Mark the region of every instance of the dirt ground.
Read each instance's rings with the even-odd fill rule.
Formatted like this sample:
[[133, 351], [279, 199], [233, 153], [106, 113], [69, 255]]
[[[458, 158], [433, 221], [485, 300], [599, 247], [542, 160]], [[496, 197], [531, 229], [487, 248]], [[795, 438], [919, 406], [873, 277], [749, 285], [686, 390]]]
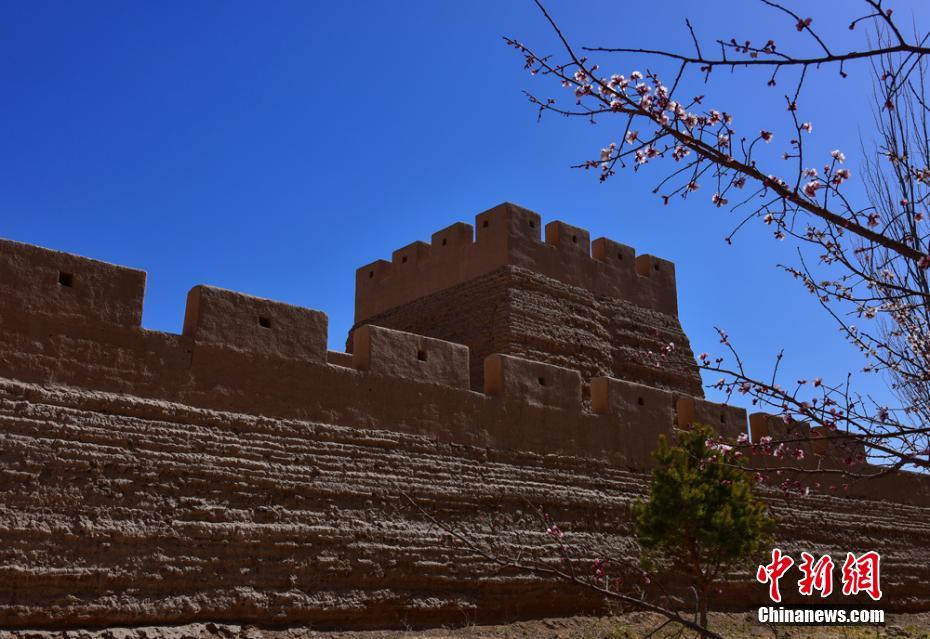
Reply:
[[[0, 632], [0, 639], [325, 639], [637, 639], [665, 639], [694, 636], [688, 633], [679, 634], [678, 628], [667, 627], [649, 635], [662, 622], [658, 616], [642, 613], [632, 613], [626, 615], [596, 618], [588, 617], [557, 618], [518, 622], [506, 625], [410, 630], [355, 631], [349, 632], [320, 631], [305, 627], [266, 629], [250, 626], [208, 623], [173, 626], [126, 628], [113, 628], [101, 630], [37, 631]], [[805, 639], [930, 638], [930, 613], [903, 615], [889, 615], [884, 626], [806, 627], [801, 626], [770, 628], [756, 623], [752, 614], [713, 613], [711, 617], [711, 628], [724, 637], [743, 638], [768, 637], [774, 639]]]

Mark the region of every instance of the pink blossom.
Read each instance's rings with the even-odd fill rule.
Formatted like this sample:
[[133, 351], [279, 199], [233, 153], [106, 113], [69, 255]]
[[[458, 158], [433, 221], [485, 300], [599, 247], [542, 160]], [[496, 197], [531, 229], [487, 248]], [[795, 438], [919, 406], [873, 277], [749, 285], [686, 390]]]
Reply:
[[810, 122], [806, 122], [802, 124], [801, 124], [799, 128], [803, 131], [810, 133], [812, 132], [812, 123]]
[[832, 181], [834, 184], [838, 185], [842, 184], [845, 180], [849, 179], [851, 175], [851, 170], [844, 168], [837, 170], [834, 174]]
[[811, 198], [815, 198], [818, 190], [824, 186], [824, 184], [818, 180], [813, 180], [804, 185], [804, 194]]
[[628, 83], [623, 75], [615, 74], [611, 76], [609, 84], [612, 86], [616, 86], [622, 89], [626, 87]]
[[765, 130], [761, 130], [760, 132], [760, 136], [766, 143], [770, 142], [773, 138], [773, 133], [770, 131]]
[[840, 150], [836, 149], [831, 152], [831, 156], [838, 162], [841, 163], [845, 162], [845, 156]]

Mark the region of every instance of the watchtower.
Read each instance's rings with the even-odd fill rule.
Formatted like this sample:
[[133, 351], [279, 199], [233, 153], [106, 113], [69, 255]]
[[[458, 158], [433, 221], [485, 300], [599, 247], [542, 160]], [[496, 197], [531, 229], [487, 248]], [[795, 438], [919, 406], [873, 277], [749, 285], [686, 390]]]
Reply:
[[543, 227], [539, 214], [508, 202], [476, 215], [474, 226], [460, 221], [433, 234], [429, 243], [418, 241], [394, 251], [390, 261], [379, 260], [357, 269], [355, 322], [346, 346], [351, 351], [355, 329], [367, 323], [465, 344], [471, 351], [470, 385], [476, 390], [483, 387], [483, 359], [493, 353], [509, 354], [579, 370], [584, 379], [608, 376], [703, 397], [701, 382], [690, 345], [678, 319], [674, 263], [651, 255], [636, 255], [633, 248], [603, 237], [591, 241], [589, 231], [556, 220]]

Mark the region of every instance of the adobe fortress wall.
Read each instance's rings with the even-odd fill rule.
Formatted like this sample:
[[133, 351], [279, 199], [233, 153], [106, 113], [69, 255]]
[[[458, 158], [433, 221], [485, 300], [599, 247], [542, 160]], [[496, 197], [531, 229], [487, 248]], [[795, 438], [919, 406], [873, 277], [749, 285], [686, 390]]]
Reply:
[[[530, 503], [552, 512], [580, 542], [599, 545], [620, 560], [619, 575], [635, 580], [637, 565], [629, 515], [632, 501], [646, 491], [650, 456], [659, 435], [693, 422], [709, 423], [731, 437], [748, 430], [745, 410], [709, 402], [666, 377], [667, 388], [552, 364], [556, 332], [537, 347], [548, 362], [521, 357], [527, 342], [513, 337], [534, 313], [523, 304], [532, 289], [537, 303], [598, 305], [604, 339], [629, 338], [609, 309], [624, 320], [675, 318], [652, 278], [638, 279], [640, 303], [661, 305], [660, 311], [628, 303], [631, 291], [600, 280], [605, 263], [579, 252], [576, 268], [539, 274], [539, 255], [562, 255], [562, 249], [536, 241], [524, 245], [509, 231], [487, 245], [479, 238], [467, 251], [493, 245], [508, 254], [489, 273], [505, 270], [519, 286], [504, 296], [501, 350], [479, 358], [481, 387], [475, 389], [475, 349], [467, 344], [360, 322], [351, 335], [351, 352], [328, 352], [326, 314], [204, 285], [189, 293], [181, 335], [141, 328], [145, 273], [11, 241], [0, 243], [0, 628], [13, 628], [218, 621], [346, 627], [394, 627], [487, 621], [601, 610], [600, 599], [532, 576], [500, 569], [460, 547], [453, 547], [401, 497], [407, 492], [439, 519], [512, 552], [554, 560]], [[762, 488], [783, 522], [779, 533], [786, 549], [845, 552], [856, 535], [883, 552], [888, 609], [930, 609], [930, 570], [923, 559], [930, 548], [930, 489], [923, 477], [900, 474], [852, 484], [842, 496], [827, 492], [793, 504]], [[741, 608], [765, 595], [746, 575], [734, 574], [725, 581], [718, 605]], [[826, 437], [808, 461], [830, 471], [860, 453], [839, 438]], [[386, 293], [366, 297], [370, 309], [415, 307], [385, 277]], [[760, 413], [752, 419], [753, 434], [790, 435], [780, 423]], [[614, 353], [602, 366], [636, 378], [641, 369], [618, 367]], [[503, 219], [528, 221], [539, 219], [507, 207]], [[559, 225], [556, 244], [579, 233]], [[427, 299], [448, 292], [417, 290]], [[483, 281], [487, 273], [455, 285]]]
[[[182, 403], [205, 408], [272, 417], [307, 419], [348, 426], [358, 425], [417, 433], [452, 443], [596, 458], [637, 469], [648, 468], [657, 436], [694, 420], [711, 425], [730, 438], [748, 430], [745, 410], [681, 393], [607, 377], [584, 380], [578, 371], [504, 354], [493, 354], [483, 360], [483, 391], [469, 390], [470, 353], [466, 346], [365, 324], [353, 333], [353, 354], [327, 351], [327, 318], [325, 313], [206, 286], [196, 286], [189, 292], [182, 335], [141, 328], [145, 280], [144, 272], [0, 239], [0, 377], [43, 384], [57, 384]], [[590, 402], [583, 401], [582, 382], [590, 382]]]
[[322, 421], [349, 426], [359, 425], [417, 433], [454, 443], [600, 458], [631, 467], [646, 467], [658, 432], [670, 432], [680, 402], [695, 404], [702, 416], [732, 433], [744, 431], [745, 413], [739, 409], [711, 404], [701, 399], [620, 380], [598, 385], [594, 410], [582, 402], [582, 376], [576, 371], [504, 355], [494, 355], [481, 365], [491, 371], [482, 393], [469, 390], [469, 349], [460, 345], [374, 326], [354, 331], [354, 354], [327, 351], [327, 318], [324, 313], [207, 286], [195, 286], [188, 296], [182, 335], [151, 331], [140, 327], [145, 281], [143, 272], [8, 241], [0, 241], [0, 376], [28, 382], [60, 384], [249, 414]]

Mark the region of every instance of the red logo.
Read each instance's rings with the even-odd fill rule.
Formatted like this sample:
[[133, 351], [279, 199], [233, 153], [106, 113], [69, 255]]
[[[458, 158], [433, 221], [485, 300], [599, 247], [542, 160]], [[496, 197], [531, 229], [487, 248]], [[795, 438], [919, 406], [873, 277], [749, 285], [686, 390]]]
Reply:
[[865, 553], [857, 558], [853, 553], [848, 553], [842, 569], [843, 579], [843, 595], [854, 595], [864, 591], [874, 600], [878, 601], [882, 596], [880, 584], [880, 554], [874, 551]]
[[[880, 583], [880, 554], [874, 550], [858, 556], [848, 552], [841, 571], [842, 583], [842, 593], [847, 596], [865, 592], [875, 601], [881, 600], [882, 594]], [[811, 553], [801, 552], [802, 562], [797, 566], [803, 576], [798, 582], [798, 592], [804, 596], [813, 596], [815, 591], [819, 591], [821, 598], [828, 597], [833, 591], [833, 573], [835, 565], [830, 555], [824, 555], [816, 559]], [[785, 554], [778, 548], [773, 548], [771, 563], [758, 566], [756, 576], [757, 582], [769, 585], [769, 598], [778, 604], [782, 600], [779, 581], [795, 563], [793, 558]]]
[[814, 590], [820, 590], [820, 597], [827, 597], [833, 592], [833, 561], [829, 555], [821, 556], [815, 563], [812, 555], [806, 552], [802, 552], [802, 563], [798, 566], [804, 576], [798, 583], [800, 595], [811, 596]]
[[774, 548], [772, 551], [772, 562], [767, 565], [760, 565], [757, 571], [756, 578], [761, 583], [769, 583], [769, 595], [771, 600], [775, 602], [781, 602], [781, 594], [779, 588], [779, 580], [790, 567], [794, 564], [794, 560], [789, 556], [782, 554], [780, 549]]

